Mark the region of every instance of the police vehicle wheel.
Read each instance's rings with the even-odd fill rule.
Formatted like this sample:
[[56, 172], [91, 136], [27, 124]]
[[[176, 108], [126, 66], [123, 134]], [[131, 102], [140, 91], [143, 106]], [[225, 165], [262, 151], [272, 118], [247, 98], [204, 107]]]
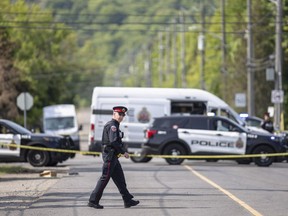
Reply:
[[135, 163], [147, 163], [148, 162], [153, 158], [149, 157], [145, 157], [142, 156], [138, 157], [130, 157], [131, 161], [133, 161]]
[[50, 161], [50, 157], [48, 152], [46, 151], [33, 150], [29, 150], [27, 154], [27, 160], [31, 165], [35, 167], [39, 167], [46, 166]]
[[[256, 165], [266, 167], [270, 166], [273, 162], [274, 161], [274, 157], [270, 157], [265, 156], [261, 157], [256, 157], [253, 159]], [[265, 146], [261, 146], [257, 147], [254, 151], [253, 154], [265, 154], [274, 153], [273, 149], [269, 148], [271, 147]]]
[[[179, 144], [169, 144], [164, 150], [164, 155], [170, 155], [175, 156], [182, 155], [186, 155], [187, 153], [184, 147]], [[179, 165], [186, 159], [180, 158], [165, 158], [166, 162], [171, 165]]]

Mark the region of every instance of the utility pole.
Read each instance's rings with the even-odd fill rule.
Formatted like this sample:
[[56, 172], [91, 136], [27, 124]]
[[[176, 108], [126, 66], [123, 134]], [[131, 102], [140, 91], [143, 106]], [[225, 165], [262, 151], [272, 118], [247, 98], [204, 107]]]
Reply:
[[[276, 15], [275, 40], [276, 49], [275, 52], [275, 67], [276, 79], [275, 88], [279, 93], [283, 91], [282, 88], [282, 63], [283, 59], [282, 54], [282, 17], [283, 15], [282, 0], [275, 0], [274, 2], [276, 3], [277, 11]], [[275, 128], [276, 130], [280, 130], [281, 126], [281, 120], [282, 108], [283, 98], [281, 98], [280, 101], [274, 104], [275, 113], [274, 118], [274, 122]]]
[[177, 68], [177, 35], [176, 28], [177, 20], [175, 17], [174, 21], [173, 40], [173, 63], [174, 79], [174, 88], [177, 88], [178, 87], [178, 83]]
[[251, 10], [251, 0], [247, 0], [247, 14], [248, 18], [247, 31], [247, 84], [248, 104], [248, 114], [253, 116], [254, 114], [255, 116], [255, 105], [254, 90], [253, 86], [254, 82], [254, 72], [252, 66], [252, 61], [254, 57], [253, 52], [253, 40], [252, 29]]
[[187, 86], [186, 74], [186, 70], [185, 57], [186, 59], [185, 50], [185, 25], [184, 12], [182, 11], [181, 10], [180, 19], [182, 29], [181, 38], [181, 59], [182, 69], [181, 78], [182, 82], [181, 85], [182, 88], [186, 88]]
[[166, 77], [170, 72], [170, 29], [168, 26], [166, 34], [165, 48], [166, 52], [165, 50], [166, 56]]
[[227, 98], [227, 76], [226, 59], [226, 27], [225, 10], [225, 0], [222, 0], [221, 4], [222, 22], [222, 43], [221, 47], [222, 51], [222, 65], [221, 69], [222, 75], [222, 95], [225, 102]]
[[148, 87], [152, 87], [152, 80], [151, 63], [151, 45], [149, 42], [146, 47], [146, 59], [144, 64], [145, 74], [146, 86]]
[[[205, 5], [203, 4], [206, 4], [202, 2], [201, 19], [202, 17], [201, 28], [201, 34], [198, 38], [198, 49], [200, 50], [201, 60], [200, 71], [201, 89], [205, 90], [206, 89], [205, 84]], [[202, 44], [199, 48], [199, 43], [201, 44], [202, 42]]]
[[158, 35], [159, 39], [159, 55], [158, 68], [159, 72], [158, 70], [159, 76], [159, 86], [162, 87], [163, 81], [163, 36], [161, 30]]

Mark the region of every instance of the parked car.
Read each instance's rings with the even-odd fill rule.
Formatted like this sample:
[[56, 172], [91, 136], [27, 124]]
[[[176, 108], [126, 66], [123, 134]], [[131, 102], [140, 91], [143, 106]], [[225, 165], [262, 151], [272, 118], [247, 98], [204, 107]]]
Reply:
[[[45, 148], [66, 149], [73, 149], [73, 142], [71, 138], [54, 135], [42, 134], [37, 134], [33, 133], [20, 125], [13, 122], [9, 120], [0, 119], [0, 161], [14, 161], [29, 162], [33, 166], [37, 167], [46, 166], [56, 166], [60, 162], [64, 161], [71, 157], [72, 154], [68, 153], [56, 152], [39, 150], [20, 148], [22, 146], [29, 146]], [[20, 147], [9, 147], [4, 144], [18, 144]]]
[[[146, 141], [143, 146], [142, 155], [184, 155], [202, 155], [204, 160], [206, 155], [236, 155], [257, 154], [280, 153], [286, 152], [287, 144], [287, 139], [283, 136], [277, 136], [273, 134], [258, 132], [245, 128], [225, 117], [215, 116], [194, 115], [192, 116], [175, 116], [155, 118], [152, 127], [148, 128], [146, 132]], [[284, 160], [284, 157], [274, 157], [264, 156], [262, 157], [246, 158], [236, 159], [237, 163], [248, 164], [252, 162], [252, 161], [259, 166], [270, 166], [273, 162]], [[181, 164], [184, 160], [184, 158], [166, 158], [165, 160], [170, 164], [174, 165]]]
[[250, 116], [246, 113], [241, 113], [240, 116], [240, 118], [244, 120], [247, 126], [258, 127], [260, 128], [261, 126], [262, 121], [263, 123], [263, 119], [260, 118], [255, 116]]

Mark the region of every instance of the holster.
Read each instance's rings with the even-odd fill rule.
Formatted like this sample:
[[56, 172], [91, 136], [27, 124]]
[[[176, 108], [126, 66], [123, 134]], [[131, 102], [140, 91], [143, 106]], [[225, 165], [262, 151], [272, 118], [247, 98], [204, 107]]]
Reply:
[[108, 150], [106, 158], [108, 161], [111, 161], [115, 155], [115, 150], [111, 148], [112, 149]]

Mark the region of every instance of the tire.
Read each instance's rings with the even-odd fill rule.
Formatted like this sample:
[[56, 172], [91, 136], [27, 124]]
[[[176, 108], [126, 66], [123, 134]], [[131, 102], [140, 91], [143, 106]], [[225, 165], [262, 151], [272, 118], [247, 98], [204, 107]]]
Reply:
[[131, 161], [133, 161], [135, 163], [146, 163], [152, 160], [152, 158], [150, 157], [140, 156], [138, 157], [130, 157]]
[[46, 151], [33, 150], [29, 150], [27, 154], [27, 160], [31, 165], [35, 167], [39, 167], [46, 166], [50, 161], [50, 156], [48, 152]]
[[[174, 143], [176, 144], [170, 144], [166, 147], [165, 148], [163, 153], [165, 154], [163, 155], [171, 155], [175, 156], [182, 155], [186, 155], [187, 153], [187, 152], [184, 147], [180, 144]], [[165, 158], [166, 162], [171, 165], [178, 165], [182, 164], [182, 162], [186, 159], [180, 158]]]
[[[274, 157], [269, 157], [263, 156], [265, 157], [256, 157], [252, 160], [254, 161], [256, 165], [263, 167], [267, 167], [271, 165], [274, 161]], [[265, 154], [274, 153], [273, 149], [268, 146], [260, 146], [254, 149], [253, 154]]]

